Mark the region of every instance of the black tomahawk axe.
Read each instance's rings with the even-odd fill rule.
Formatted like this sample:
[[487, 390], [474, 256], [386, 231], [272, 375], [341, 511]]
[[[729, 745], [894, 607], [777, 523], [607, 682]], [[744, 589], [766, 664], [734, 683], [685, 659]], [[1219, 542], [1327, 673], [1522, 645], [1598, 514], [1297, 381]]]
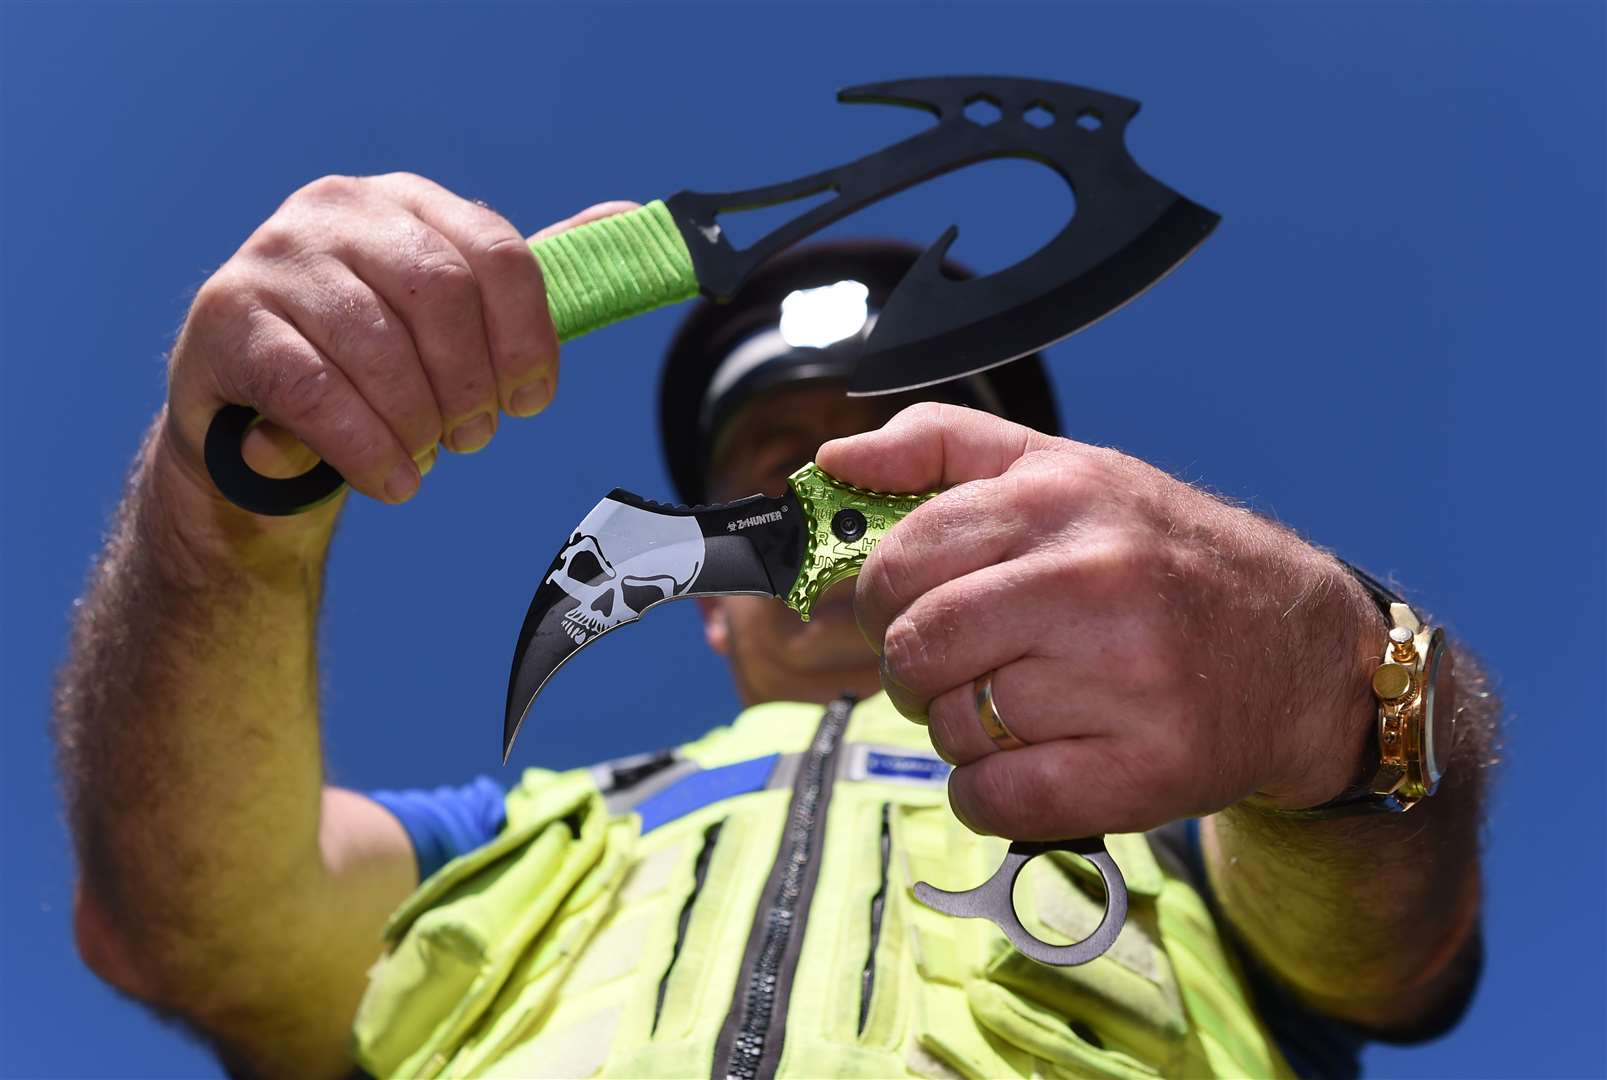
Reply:
[[[1054, 169], [1072, 187], [1077, 207], [1069, 223], [1034, 254], [998, 272], [960, 282], [939, 271], [958, 229], [948, 228], [900, 281], [874, 324], [848, 392], [858, 395], [890, 393], [929, 386], [993, 367], [1045, 347], [1082, 329], [1134, 298], [1180, 263], [1210, 234], [1220, 217], [1157, 181], [1137, 166], [1124, 145], [1125, 128], [1140, 106], [1133, 100], [1075, 85], [1027, 78], [950, 76], [866, 84], [838, 92], [840, 102], [906, 105], [933, 113], [937, 124], [903, 141], [843, 165], [774, 185], [720, 193], [686, 191], [534, 243], [561, 342], [615, 321], [699, 294], [729, 301], [763, 261], [863, 207], [958, 168], [998, 158], [1025, 158]], [[277, 481], [251, 471], [241, 456], [241, 440], [259, 415], [245, 404], [221, 408], [208, 430], [204, 456], [215, 483], [234, 503], [259, 514], [282, 515], [303, 512], [337, 494], [345, 481], [323, 461], [301, 476]], [[719, 221], [721, 214], [778, 205], [830, 192], [831, 196], [744, 248], [732, 247]]]

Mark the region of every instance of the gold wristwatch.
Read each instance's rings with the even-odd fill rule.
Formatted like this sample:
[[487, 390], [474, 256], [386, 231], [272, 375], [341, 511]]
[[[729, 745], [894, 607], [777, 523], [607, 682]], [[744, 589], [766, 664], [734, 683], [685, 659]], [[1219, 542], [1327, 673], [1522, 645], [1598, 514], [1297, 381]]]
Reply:
[[1435, 793], [1447, 770], [1455, 740], [1457, 715], [1453, 676], [1454, 661], [1442, 629], [1425, 624], [1402, 598], [1365, 573], [1346, 564], [1371, 594], [1388, 623], [1380, 664], [1370, 680], [1378, 705], [1375, 744], [1370, 750], [1370, 779], [1352, 787], [1325, 804], [1291, 813], [1300, 816], [1341, 816], [1354, 813], [1403, 812]]
[[1391, 804], [1384, 808], [1404, 811], [1436, 791], [1445, 773], [1455, 738], [1454, 663], [1442, 629], [1424, 625], [1406, 603], [1393, 603], [1390, 612], [1393, 625], [1389, 631], [1387, 652], [1372, 677], [1372, 690], [1379, 701], [1378, 732], [1379, 765], [1370, 785], [1373, 798]]

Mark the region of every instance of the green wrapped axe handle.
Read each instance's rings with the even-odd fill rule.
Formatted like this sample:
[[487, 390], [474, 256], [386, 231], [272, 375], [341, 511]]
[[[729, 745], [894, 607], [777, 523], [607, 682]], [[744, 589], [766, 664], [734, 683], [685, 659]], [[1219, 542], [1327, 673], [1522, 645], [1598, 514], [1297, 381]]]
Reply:
[[[700, 291], [690, 252], [664, 202], [658, 199], [637, 209], [596, 220], [529, 244], [542, 270], [549, 310], [560, 342], [565, 342], [621, 320], [694, 297]], [[276, 480], [252, 471], [242, 457], [242, 439], [262, 417], [249, 406], [230, 404], [219, 410], [209, 426], [204, 445], [205, 461], [213, 482], [230, 501], [253, 513], [277, 517], [302, 513], [330, 500], [346, 485], [343, 476], [325, 461], [297, 477]]]
[[561, 343], [621, 320], [694, 297], [698, 291], [691, 255], [664, 202], [658, 199], [637, 209], [599, 219], [529, 244], [543, 271], [549, 309]]

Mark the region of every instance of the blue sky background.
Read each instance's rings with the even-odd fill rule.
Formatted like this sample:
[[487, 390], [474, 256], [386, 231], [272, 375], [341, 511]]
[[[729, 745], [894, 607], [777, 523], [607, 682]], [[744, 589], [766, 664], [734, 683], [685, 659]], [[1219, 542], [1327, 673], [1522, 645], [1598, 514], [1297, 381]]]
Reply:
[[[919, 129], [919, 113], [833, 103], [837, 87], [895, 76], [971, 72], [1028, 74], [1087, 84], [1143, 101], [1128, 140], [1140, 165], [1225, 217], [1196, 259], [1137, 303], [1050, 353], [1068, 432], [1133, 453], [1255, 506], [1408, 588], [1496, 672], [1509, 709], [1504, 769], [1490, 825], [1487, 977], [1465, 1025], [1432, 1047], [1368, 1052], [1374, 1073], [1423, 1077], [1603, 1074], [1604, 844], [1603, 9], [1599, 3], [734, 5], [6, 4], [0, 8], [0, 88], [3, 95], [4, 676], [0, 963], [0, 1073], [11, 1076], [215, 1075], [206, 1055], [105, 989], [78, 965], [69, 934], [71, 859], [52, 776], [45, 722], [69, 611], [144, 426], [161, 403], [163, 357], [194, 289], [290, 191], [320, 174], [412, 170], [493, 204], [527, 232], [600, 199], [752, 185], [845, 160]], [[327, 744], [333, 777], [355, 786], [424, 785], [495, 773], [508, 657], [536, 577], [575, 520], [614, 484], [669, 498], [655, 450], [651, 386], [674, 314], [661, 311], [570, 346], [556, 406], [540, 419], [507, 423], [485, 453], [440, 464], [415, 502], [397, 510], [354, 499], [333, 553], [324, 642]], [[687, 739], [734, 713], [724, 669], [702, 646], [692, 606], [674, 606], [569, 666], [543, 698], [547, 715], [577, 719], [525, 732], [514, 763], [565, 766]], [[896, 199], [836, 231], [892, 233], [925, 242], [959, 223], [958, 256], [991, 270], [1030, 252], [1071, 210], [1063, 184], [1039, 166], [984, 165]]]

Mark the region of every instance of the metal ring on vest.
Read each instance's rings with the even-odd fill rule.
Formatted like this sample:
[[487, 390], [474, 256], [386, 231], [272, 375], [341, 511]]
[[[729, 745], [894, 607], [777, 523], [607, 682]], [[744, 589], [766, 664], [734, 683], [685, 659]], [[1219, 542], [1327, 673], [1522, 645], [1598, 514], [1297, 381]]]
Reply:
[[[928, 906], [953, 917], [982, 917], [997, 926], [1023, 955], [1048, 966], [1070, 966], [1086, 963], [1105, 953], [1113, 944], [1126, 920], [1128, 896], [1124, 878], [1100, 837], [1071, 840], [1040, 842], [1013, 842], [998, 869], [985, 883], [964, 892], [949, 892], [919, 881], [914, 887], [915, 897]], [[1021, 923], [1013, 904], [1013, 887], [1023, 867], [1033, 858], [1057, 850], [1079, 854], [1095, 867], [1102, 879], [1106, 895], [1104, 918], [1085, 939], [1068, 945], [1054, 945], [1037, 938]]]

